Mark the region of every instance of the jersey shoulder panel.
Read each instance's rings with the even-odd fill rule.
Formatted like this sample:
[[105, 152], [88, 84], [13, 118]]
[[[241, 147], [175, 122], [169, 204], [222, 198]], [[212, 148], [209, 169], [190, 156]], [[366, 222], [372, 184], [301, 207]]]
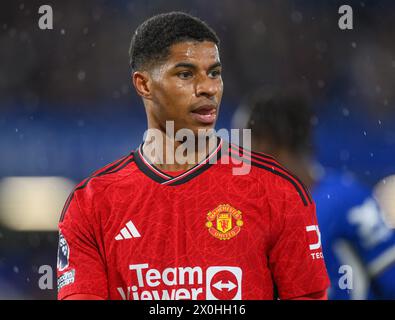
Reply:
[[80, 199], [87, 200], [110, 185], [131, 176], [136, 169], [137, 168], [134, 164], [134, 157], [133, 152], [99, 169], [94, 172], [88, 177], [81, 181], [73, 190], [69, 196], [65, 204], [60, 217], [60, 222], [62, 222], [70, 204], [70, 203], [77, 194]]
[[258, 179], [268, 186], [268, 192], [273, 193], [295, 191], [297, 192], [304, 206], [308, 206], [314, 203], [307, 188], [300, 179], [282, 165], [273, 157], [264, 153], [252, 151], [236, 145], [231, 144], [229, 148], [230, 155], [240, 161], [251, 163], [251, 174], [256, 175]]

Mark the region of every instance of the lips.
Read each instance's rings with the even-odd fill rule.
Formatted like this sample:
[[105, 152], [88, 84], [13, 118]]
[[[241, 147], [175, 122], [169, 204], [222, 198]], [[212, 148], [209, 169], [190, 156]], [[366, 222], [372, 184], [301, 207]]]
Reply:
[[205, 105], [195, 108], [191, 113], [193, 118], [197, 121], [204, 124], [211, 124], [215, 122], [217, 115], [217, 108], [213, 105]]

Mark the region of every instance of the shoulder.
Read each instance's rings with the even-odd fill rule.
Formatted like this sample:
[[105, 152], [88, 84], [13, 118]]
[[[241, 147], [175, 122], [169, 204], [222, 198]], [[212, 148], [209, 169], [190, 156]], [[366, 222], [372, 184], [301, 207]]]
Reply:
[[62, 221], [72, 201], [77, 201], [86, 203], [92, 200], [94, 196], [104, 190], [110, 185], [122, 181], [126, 178], [131, 176], [135, 169], [134, 162], [134, 152], [131, 153], [117, 160], [110, 163], [96, 171], [83, 180], [73, 189], [66, 202], [60, 217], [60, 221]]
[[275, 195], [274, 198], [278, 196], [295, 196], [302, 202], [304, 206], [308, 206], [314, 203], [313, 202], [310, 193], [306, 187], [299, 178], [282, 165], [272, 156], [264, 153], [252, 151], [237, 145], [230, 144], [229, 148], [230, 158], [247, 163], [251, 164], [251, 169], [249, 174], [257, 178], [263, 185], [267, 193], [271, 195]]
[[88, 187], [95, 190], [99, 190], [103, 187], [105, 187], [109, 184], [122, 180], [126, 177], [130, 176], [133, 171], [134, 155], [133, 151], [127, 155], [113, 162], [108, 164], [100, 169], [95, 171], [88, 177], [75, 187], [75, 191], [80, 190], [86, 189]]

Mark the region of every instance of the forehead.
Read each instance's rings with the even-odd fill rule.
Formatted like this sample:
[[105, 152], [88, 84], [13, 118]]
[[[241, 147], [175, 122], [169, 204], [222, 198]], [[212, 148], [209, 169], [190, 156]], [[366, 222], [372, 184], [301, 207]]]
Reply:
[[207, 41], [200, 42], [196, 41], [187, 41], [172, 45], [170, 48], [168, 57], [167, 62], [172, 64], [180, 62], [190, 62], [198, 65], [210, 65], [220, 61], [219, 52], [218, 48], [215, 43]]

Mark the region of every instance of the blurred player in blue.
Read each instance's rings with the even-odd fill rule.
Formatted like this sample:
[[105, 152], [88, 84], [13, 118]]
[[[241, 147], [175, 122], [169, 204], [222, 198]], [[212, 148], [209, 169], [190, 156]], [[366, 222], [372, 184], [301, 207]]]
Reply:
[[[312, 143], [312, 122], [313, 116], [308, 100], [302, 91], [294, 90], [265, 92], [261, 90], [250, 97], [244, 105], [236, 112], [236, 125], [252, 128], [252, 149], [272, 155], [282, 164], [298, 176], [311, 191], [317, 207], [317, 215], [321, 231], [321, 239], [326, 263], [331, 282], [331, 287], [328, 293], [329, 299], [395, 299], [395, 233], [385, 222], [381, 211], [370, 189], [360, 183], [350, 175], [322, 167], [315, 161]], [[244, 121], [237, 118], [244, 117]]]

